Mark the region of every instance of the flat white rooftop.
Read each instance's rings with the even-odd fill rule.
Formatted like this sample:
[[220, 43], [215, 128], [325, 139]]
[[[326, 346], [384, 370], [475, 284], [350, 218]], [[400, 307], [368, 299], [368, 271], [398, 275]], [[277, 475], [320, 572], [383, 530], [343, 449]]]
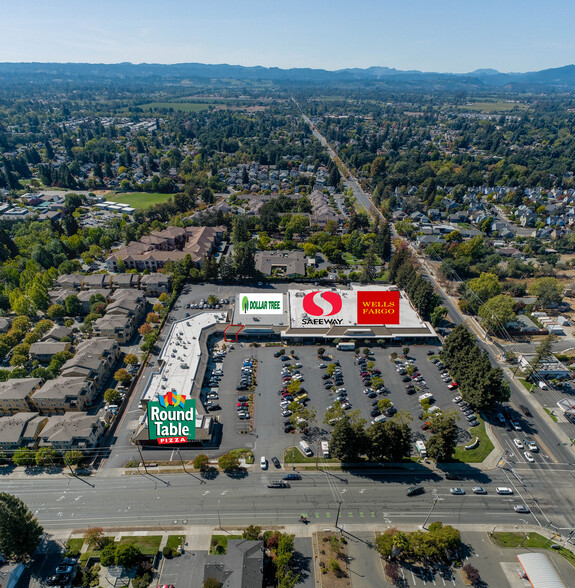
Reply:
[[201, 356], [200, 338], [202, 330], [215, 324], [225, 322], [225, 313], [219, 312], [201, 312], [195, 315], [176, 322], [172, 325], [170, 332], [160, 354], [159, 358], [163, 363], [161, 370], [152, 375], [142, 399], [146, 402], [157, 398], [161, 395], [173, 390], [179, 394], [183, 394], [187, 397], [191, 397], [192, 386], [196, 378]]

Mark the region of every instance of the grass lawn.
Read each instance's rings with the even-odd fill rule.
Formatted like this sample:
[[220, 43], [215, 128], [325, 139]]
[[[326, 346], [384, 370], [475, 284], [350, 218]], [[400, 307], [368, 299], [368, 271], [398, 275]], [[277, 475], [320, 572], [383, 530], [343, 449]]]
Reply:
[[177, 549], [179, 545], [183, 545], [185, 541], [185, 536], [183, 535], [169, 535], [167, 541], [166, 546], [171, 548], [173, 550]]
[[474, 449], [466, 450], [463, 444], [456, 447], [454, 458], [459, 461], [467, 463], [477, 463], [481, 462], [490, 454], [494, 447], [486, 433], [484, 421], [478, 416], [479, 425], [470, 429], [470, 433], [472, 436], [472, 443], [476, 437], [479, 438], [479, 445]]
[[[245, 448], [240, 448], [236, 449], [230, 451], [229, 453], [236, 455], [240, 459], [245, 458], [247, 464], [254, 464], [254, 456], [252, 450]], [[253, 395], [249, 395], [252, 397], [253, 401]]]
[[210, 555], [226, 554], [227, 549], [227, 544], [228, 540], [242, 539], [241, 535], [212, 535], [210, 546]]
[[121, 544], [128, 543], [132, 543], [140, 548], [141, 552], [145, 555], [149, 555], [153, 556], [157, 553], [161, 542], [162, 536], [123, 536], [118, 543]]
[[489, 112], [508, 111], [518, 109], [524, 109], [527, 107], [523, 104], [519, 104], [502, 101], [495, 101], [493, 102], [476, 102], [468, 105], [460, 106], [460, 108], [467, 110]]
[[[310, 457], [305, 457], [298, 448], [294, 447], [287, 449], [284, 453], [284, 464], [288, 465], [291, 463], [297, 463], [316, 464], [316, 456]], [[339, 459], [333, 458], [325, 459], [319, 456], [318, 465], [321, 466], [321, 464], [326, 462], [335, 464], [339, 463]]]
[[173, 197], [173, 194], [152, 193], [142, 192], [118, 192], [111, 195], [106, 195], [106, 199], [115, 202], [120, 202], [138, 209], [144, 209], [156, 204], [166, 202], [168, 199]]
[[95, 556], [99, 556], [101, 552], [102, 551], [87, 551], [80, 555], [80, 564], [85, 565], [89, 558]]
[[558, 422], [558, 420], [557, 418], [550, 409], [544, 407], [545, 412], [547, 412], [547, 413], [554, 422]]
[[82, 545], [83, 547], [84, 539], [82, 538], [77, 538], [75, 539], [69, 539], [67, 543], [66, 542], [66, 547], [68, 551], [81, 551]]
[[556, 544], [537, 533], [510, 533], [497, 532], [490, 534], [491, 540], [497, 545], [502, 547], [521, 548], [527, 548], [546, 549], [550, 551], [557, 552], [571, 563], [575, 567], [575, 554], [568, 550], [562, 547], [558, 549], [552, 549], [551, 546]]
[[521, 382], [528, 392], [532, 392], [536, 387], [535, 385], [529, 382], [525, 379], [521, 378], [519, 378], [520, 383]]

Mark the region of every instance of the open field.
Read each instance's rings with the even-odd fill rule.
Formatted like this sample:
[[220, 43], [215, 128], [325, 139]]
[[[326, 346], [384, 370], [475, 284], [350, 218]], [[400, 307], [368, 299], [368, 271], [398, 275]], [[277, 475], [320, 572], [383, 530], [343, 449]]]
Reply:
[[214, 104], [193, 102], [154, 102], [140, 105], [139, 108], [146, 110], [155, 110], [172, 109], [173, 111], [188, 112], [199, 112], [207, 110], [210, 106], [214, 106]]
[[112, 195], [106, 195], [106, 199], [111, 201], [124, 203], [137, 209], [144, 209], [156, 204], [166, 202], [169, 198], [173, 197], [173, 194], [138, 192], [119, 192]]
[[496, 112], [516, 110], [523, 110], [527, 107], [523, 104], [504, 101], [487, 101], [485, 102], [475, 102], [461, 106], [462, 109], [483, 112]]

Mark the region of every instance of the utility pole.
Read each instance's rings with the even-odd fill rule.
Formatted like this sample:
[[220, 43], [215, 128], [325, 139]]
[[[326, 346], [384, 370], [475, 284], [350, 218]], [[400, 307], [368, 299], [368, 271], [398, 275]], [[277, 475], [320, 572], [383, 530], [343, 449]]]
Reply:
[[182, 461], [182, 466], [185, 473], [187, 473], [185, 466], [184, 460], [183, 460], [180, 449], [178, 447], [177, 450], [180, 457], [181, 463]]
[[220, 500], [218, 500], [218, 513], [219, 529], [222, 530], [221, 520], [220, 515]]
[[335, 525], [336, 529], [339, 529], [338, 524], [339, 520], [340, 512], [342, 502], [340, 499], [338, 502], [338, 509], [336, 519], [336, 523]]
[[142, 454], [141, 447], [139, 444], [136, 444], [137, 447], [141, 458], [142, 463], [144, 467], [145, 472], [148, 473], [145, 461]]
[[435, 497], [430, 510], [421, 528], [425, 530], [425, 525], [426, 525], [428, 520], [430, 517], [435, 506], [439, 499], [437, 498], [439, 497]]

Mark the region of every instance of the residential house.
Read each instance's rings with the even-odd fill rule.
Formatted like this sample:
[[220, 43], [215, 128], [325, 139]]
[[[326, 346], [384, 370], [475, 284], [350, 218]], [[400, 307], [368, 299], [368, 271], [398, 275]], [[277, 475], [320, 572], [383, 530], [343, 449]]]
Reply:
[[82, 290], [109, 290], [112, 286], [112, 277], [108, 274], [93, 274], [89, 275], [83, 276], [82, 285]]
[[11, 319], [6, 317], [0, 317], [0, 333], [4, 333], [8, 332], [11, 326]]
[[117, 361], [119, 359], [120, 351], [118, 343], [114, 340], [110, 338], [102, 338], [99, 337], [83, 341], [78, 345], [75, 356], [63, 365], [61, 373], [61, 377], [83, 377], [93, 382], [97, 391], [105, 382]]
[[112, 277], [112, 287], [116, 289], [138, 289], [140, 285], [140, 274], [132, 274], [122, 273], [120, 274], [114, 274]]
[[522, 252], [517, 249], [513, 247], [502, 247], [497, 250], [497, 252], [503, 256], [507, 257], [511, 257], [517, 259], [524, 259], [525, 257]]
[[533, 227], [537, 221], [537, 214], [529, 209], [520, 214], [519, 219], [521, 226], [526, 227]]
[[263, 251], [255, 253], [255, 266], [257, 270], [268, 276], [274, 275], [284, 277], [301, 276], [305, 276], [306, 272], [306, 260], [305, 255], [302, 250], [290, 251], [275, 250], [277, 251]]
[[40, 378], [17, 378], [8, 380], [4, 382], [0, 382], [0, 415], [12, 415], [16, 413], [30, 411], [33, 407], [29, 399], [35, 391], [39, 389], [42, 381]]
[[15, 450], [19, 448], [34, 444], [41, 429], [47, 419], [43, 416], [39, 416], [37, 412], [26, 411], [9, 416], [0, 416], [0, 448], [4, 450]]
[[57, 325], [53, 325], [55, 326], [43, 336], [41, 340], [45, 342], [59, 342], [63, 339], [72, 338], [73, 331], [71, 328]]
[[215, 578], [226, 588], [262, 588], [264, 584], [264, 559], [265, 555], [263, 542], [259, 540], [234, 539], [228, 540], [226, 555], [211, 555], [207, 556], [204, 568], [204, 581], [208, 578]]
[[41, 341], [31, 345], [29, 353], [31, 358], [40, 362], [41, 363], [50, 363], [53, 355], [62, 351], [68, 351], [71, 346], [71, 342], [57, 342]]
[[20, 562], [17, 563], [13, 562], [0, 561], [0, 588], [16, 588], [20, 578], [26, 569], [26, 566]]
[[435, 221], [439, 219], [441, 215], [439, 209], [433, 208], [427, 210], [427, 216], [428, 216], [430, 220]]
[[127, 290], [118, 290], [112, 295], [111, 300], [106, 309], [106, 316], [114, 314], [132, 317], [136, 326], [143, 318], [146, 311], [146, 299], [141, 291]]
[[136, 325], [133, 317], [123, 315], [115, 314], [110, 315], [106, 314], [105, 316], [98, 319], [92, 323], [93, 332], [95, 336], [113, 339], [122, 345], [128, 343], [131, 339], [135, 331]]
[[106, 428], [103, 411], [99, 413], [95, 415], [90, 415], [84, 412], [71, 412], [60, 415], [51, 416], [38, 436], [38, 442], [39, 446], [53, 447], [55, 449], [66, 450], [96, 447]]
[[93, 382], [80, 377], [60, 377], [53, 380], [48, 380], [39, 390], [35, 391], [31, 398], [32, 405], [42, 414], [61, 414], [68, 411], [86, 411], [93, 400], [96, 392]]
[[144, 292], [145, 296], [156, 297], [160, 296], [163, 293], [170, 293], [170, 276], [159, 273], [153, 273], [141, 276], [140, 287]]

